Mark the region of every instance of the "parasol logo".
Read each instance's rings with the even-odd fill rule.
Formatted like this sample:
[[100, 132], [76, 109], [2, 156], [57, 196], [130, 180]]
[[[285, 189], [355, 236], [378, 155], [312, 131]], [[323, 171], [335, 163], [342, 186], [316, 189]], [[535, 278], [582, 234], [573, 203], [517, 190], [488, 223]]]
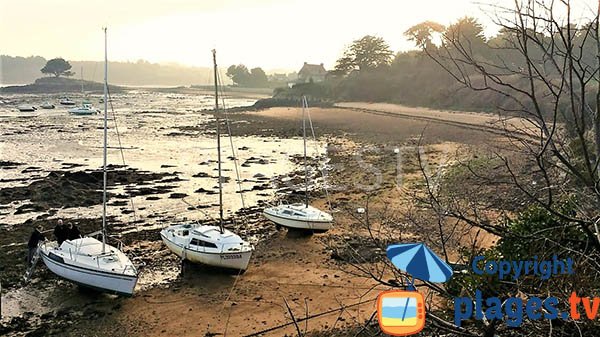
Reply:
[[377, 303], [378, 319], [382, 332], [394, 336], [406, 336], [416, 334], [424, 328], [426, 312], [423, 295], [415, 290], [414, 283], [414, 278], [426, 281], [440, 283], [448, 281], [452, 275], [452, 268], [421, 242], [412, 244], [395, 244], [387, 247], [387, 256], [395, 267], [409, 275], [411, 279], [407, 279], [407, 289], [385, 291], [379, 294]]

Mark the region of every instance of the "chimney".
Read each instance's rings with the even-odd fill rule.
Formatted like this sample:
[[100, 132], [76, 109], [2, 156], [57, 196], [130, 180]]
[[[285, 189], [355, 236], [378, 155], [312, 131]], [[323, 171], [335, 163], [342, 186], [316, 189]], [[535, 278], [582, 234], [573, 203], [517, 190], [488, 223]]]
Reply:
[[320, 66], [323, 67], [324, 65], [324, 63], [320, 63]]
[[304, 65], [307, 65], [307, 62], [304, 62]]

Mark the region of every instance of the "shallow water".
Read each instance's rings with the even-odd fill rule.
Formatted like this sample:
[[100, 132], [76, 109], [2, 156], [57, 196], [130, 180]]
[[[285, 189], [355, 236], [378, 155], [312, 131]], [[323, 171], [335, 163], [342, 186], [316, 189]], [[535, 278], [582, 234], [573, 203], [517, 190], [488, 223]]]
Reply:
[[[213, 130], [207, 128], [213, 117], [200, 111], [211, 106], [211, 96], [196, 97], [189, 95], [154, 93], [141, 91], [122, 95], [116, 95], [113, 100], [125, 162], [130, 167], [152, 172], [176, 172], [178, 178], [183, 179], [171, 193], [183, 193], [187, 195], [185, 201], [194, 205], [209, 205], [218, 202], [218, 194], [194, 193], [200, 188], [214, 192], [218, 183], [216, 167], [216, 141]], [[70, 116], [62, 106], [52, 110], [39, 110], [33, 113], [13, 112], [13, 105], [0, 106], [0, 131], [3, 141], [0, 147], [0, 158], [24, 164], [12, 169], [2, 169], [2, 176], [4, 180], [45, 176], [45, 171], [64, 170], [71, 164], [77, 164], [70, 171], [100, 168], [102, 163], [102, 116]], [[240, 169], [241, 186], [243, 190], [250, 190], [255, 185], [266, 183], [269, 178], [291, 171], [295, 166], [287, 159], [302, 152], [302, 143], [301, 139], [284, 139], [233, 136], [233, 145], [240, 165], [252, 159]], [[160, 200], [148, 202], [146, 196], [134, 197], [138, 217], [144, 218], [155, 213], [168, 213], [177, 214], [179, 218], [199, 219], [207, 215], [197, 213], [215, 213], [209, 208], [202, 212], [187, 212], [188, 205], [179, 199], [173, 199], [166, 195], [160, 195]], [[223, 176], [229, 178], [224, 184], [224, 209], [234, 211], [242, 206], [237, 184], [234, 163], [230, 158], [232, 151], [228, 136], [221, 139], [222, 146]], [[109, 122], [109, 138], [108, 163], [113, 164], [123, 164], [113, 120]], [[101, 207], [63, 209], [58, 212], [58, 217], [92, 217], [100, 214]], [[255, 204], [260, 199], [266, 199], [268, 191], [252, 191], [243, 193], [246, 206]], [[8, 213], [0, 216], [0, 223], [21, 223], [31, 217], [31, 213], [16, 215]], [[115, 215], [125, 222], [131, 220], [131, 216], [122, 216], [120, 207], [109, 207], [109, 215]], [[0, 188], [30, 183], [26, 180], [18, 182], [0, 182]], [[37, 101], [18, 95], [3, 98], [12, 101]], [[233, 100], [229, 104], [245, 105], [254, 103], [246, 99]], [[256, 179], [256, 174], [265, 175], [264, 181]], [[123, 193], [123, 186], [111, 192]], [[203, 173], [208, 177], [191, 177]]]

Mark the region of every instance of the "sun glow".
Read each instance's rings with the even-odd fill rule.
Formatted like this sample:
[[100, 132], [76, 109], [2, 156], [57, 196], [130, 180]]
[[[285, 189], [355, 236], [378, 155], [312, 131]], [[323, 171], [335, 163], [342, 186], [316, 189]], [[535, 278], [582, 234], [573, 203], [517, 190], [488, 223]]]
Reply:
[[367, 34], [382, 36], [395, 52], [415, 48], [403, 35], [404, 31], [413, 25], [426, 20], [447, 24], [466, 15], [477, 17], [484, 25], [491, 26], [491, 19], [481, 12], [482, 3], [469, 0], [446, 1], [442, 0], [402, 1], [393, 0], [343, 1], [290, 0], [284, 1], [265, 0], [251, 1], [232, 0], [204, 1], [180, 0], [156, 3], [138, 0], [126, 1], [80, 1], [58, 0], [53, 1], [29, 0], [0, 3], [0, 38], [3, 42], [2, 54], [27, 56], [36, 55], [47, 57], [61, 56], [73, 60], [100, 60], [102, 55], [101, 32], [100, 27], [107, 25], [109, 29], [111, 59], [123, 61], [147, 60], [153, 62], [173, 62], [187, 65], [206, 66], [210, 64], [210, 49], [218, 48], [220, 63], [224, 65], [243, 63], [251, 67], [294, 69], [304, 62], [325, 63], [326, 68], [332, 68], [346, 45]]

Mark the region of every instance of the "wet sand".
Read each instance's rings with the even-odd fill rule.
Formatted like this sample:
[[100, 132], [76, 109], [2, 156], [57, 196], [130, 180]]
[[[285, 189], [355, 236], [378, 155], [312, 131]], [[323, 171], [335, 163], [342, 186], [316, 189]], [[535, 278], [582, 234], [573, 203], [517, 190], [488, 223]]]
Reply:
[[[375, 209], [387, 206], [402, 208], [402, 200], [410, 196], [410, 181], [415, 179], [415, 164], [406, 159], [404, 186], [399, 189], [393, 152], [396, 147], [412, 147], [419, 142], [429, 145], [432, 158], [463, 144], [481, 146], [493, 138], [486, 132], [439, 123], [371, 114], [355, 109], [310, 109], [311, 117], [320, 145], [310, 155], [322, 154], [327, 143], [330, 201], [334, 206], [335, 226], [329, 233], [307, 236], [296, 232], [276, 231], [273, 225], [261, 217], [257, 207], [242, 211], [249, 215], [249, 225], [235, 228], [245, 237], [250, 237], [257, 246], [249, 268], [244, 275], [232, 275], [193, 265], [181, 266], [177, 258], [163, 246], [157, 233], [160, 228], [176, 220], [173, 212], [184, 212], [188, 219], [205, 219], [200, 211], [181, 206], [172, 193], [188, 194], [192, 204], [209, 205], [202, 211], [215, 214], [213, 195], [193, 192], [199, 189], [215, 190], [210, 152], [210, 143], [211, 115], [183, 110], [168, 113], [141, 113], [133, 107], [123, 117], [128, 127], [123, 142], [144, 150], [127, 152], [128, 167], [121, 170], [136, 169], [130, 180], [112, 183], [112, 227], [128, 243], [128, 249], [148, 264], [136, 293], [131, 299], [83, 291], [39, 267], [32, 284], [25, 286], [17, 279], [24, 268], [18, 243], [26, 240], [31, 224], [41, 223], [51, 227], [57, 217], [80, 221], [83, 228], [94, 228], [99, 222], [97, 200], [76, 207], [62, 208], [32, 199], [31, 184], [39, 184], [51, 171], [61, 175], [94, 176], [99, 164], [96, 147], [89, 144], [98, 130], [99, 120], [72, 121], [61, 117], [36, 120], [2, 119], [2, 130], [14, 147], [8, 151], [3, 147], [2, 160], [16, 162], [5, 166], [3, 179], [26, 179], [21, 181], [5, 181], [0, 187], [0, 194], [20, 187], [24, 201], [2, 205], [1, 232], [3, 284], [10, 284], [8, 292], [3, 288], [3, 314], [8, 303], [13, 316], [2, 321], [4, 332], [17, 335], [26, 332], [61, 335], [114, 336], [243, 336], [271, 329], [265, 336], [282, 336], [296, 331], [285, 303], [289, 305], [296, 319], [314, 315], [319, 317], [300, 322], [299, 327], [308, 331], [327, 331], [360, 325], [370, 317], [374, 309], [374, 299], [382, 288], [369, 278], [356, 276], [341, 258], [355, 250], [369, 250], [374, 263], [385, 254], [378, 247], [366, 247], [367, 234], [350, 212], [364, 205], [366, 191], [377, 186]], [[249, 205], [261, 205], [279, 198], [298, 200], [302, 195], [276, 192], [294, 190], [294, 182], [301, 182], [301, 171], [297, 157], [301, 152], [301, 127], [299, 109], [273, 108], [264, 111], [230, 114], [232, 134], [242, 163], [249, 162], [243, 177], [248, 178]], [[70, 132], [64, 143], [75, 137], [84, 141], [75, 147], [42, 147], [50, 160], [39, 160], [36, 146], [21, 146], [22, 154], [16, 147], [31, 138], [42, 139], [50, 134], [64, 134], [57, 130]], [[233, 172], [229, 171], [228, 208], [237, 209]], [[311, 193], [312, 205], [327, 208], [325, 194], [319, 190]], [[131, 195], [138, 209], [136, 222], [124, 210]], [[419, 237], [425, 229], [407, 227], [403, 237]], [[14, 215], [23, 204], [33, 203], [33, 210]], [[139, 196], [140, 184], [151, 191]], [[27, 172], [27, 166], [40, 167], [40, 171]], [[185, 157], [194, 151], [201, 151], [201, 156]], [[71, 156], [62, 161], [53, 162], [60, 155]], [[268, 183], [264, 190], [253, 188]], [[86, 129], [72, 127], [82, 123]], [[156, 174], [149, 179], [142, 174]], [[84, 166], [67, 166], [65, 162]]]

